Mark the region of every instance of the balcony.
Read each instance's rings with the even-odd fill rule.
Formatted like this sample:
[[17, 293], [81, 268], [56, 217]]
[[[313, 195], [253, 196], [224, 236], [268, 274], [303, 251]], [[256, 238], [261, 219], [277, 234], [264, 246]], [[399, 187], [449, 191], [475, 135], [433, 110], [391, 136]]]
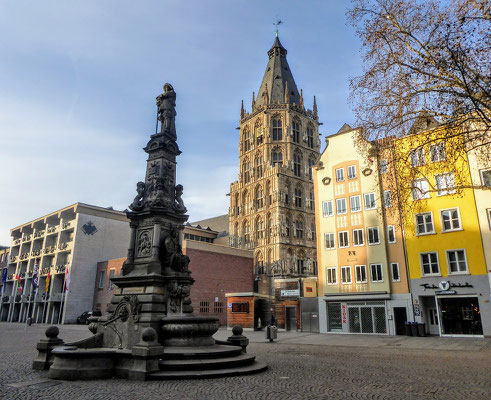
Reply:
[[70, 228], [72, 225], [72, 223], [70, 222], [64, 222], [61, 227], [62, 231], [63, 230]]
[[19, 239], [14, 240], [13, 245], [16, 246], [20, 245], [21, 241], [20, 237]]
[[18, 257], [19, 256], [10, 256], [9, 259], [10, 262], [13, 263], [17, 261]]
[[45, 295], [43, 294], [36, 294], [34, 300], [36, 302], [43, 302], [45, 299]]
[[47, 228], [47, 233], [50, 234], [51, 234], [57, 231], [58, 227], [59, 226], [52, 226]]
[[24, 278], [25, 278], [26, 274], [25, 272], [22, 272], [18, 275], [20, 275], [21, 279]]
[[7, 280], [11, 281], [12, 280], [14, 279], [14, 274], [10, 274], [7, 276]]
[[46, 266], [41, 269], [41, 275], [47, 275], [53, 265], [49, 265], [51, 266]]
[[44, 249], [44, 254], [47, 254], [54, 253], [56, 249], [56, 246], [49, 246]]
[[66, 264], [60, 264], [55, 266], [55, 273], [57, 274], [65, 272], [66, 269], [68, 265], [68, 263], [64, 263]]
[[50, 300], [51, 301], [55, 302], [59, 302], [63, 301], [64, 295], [64, 293], [55, 293], [51, 295]]
[[62, 242], [64, 243], [59, 243], [58, 248], [58, 249], [62, 251], [69, 250], [70, 244], [69, 242]]
[[34, 239], [40, 238], [44, 236], [45, 230], [40, 230], [42, 231], [36, 231], [34, 234]]
[[15, 295], [15, 302], [17, 303], [21, 302], [22, 298], [22, 295]]
[[31, 257], [35, 257], [40, 255], [41, 253], [41, 249], [37, 249], [39, 250], [33, 250], [31, 253]]
[[2, 297], [2, 303], [6, 303], [11, 302], [11, 300], [13, 296], [10, 296], [6, 295]]
[[25, 259], [29, 258], [29, 254], [31, 253], [27, 252], [26, 253], [22, 253], [19, 257], [20, 260], [27, 260]]

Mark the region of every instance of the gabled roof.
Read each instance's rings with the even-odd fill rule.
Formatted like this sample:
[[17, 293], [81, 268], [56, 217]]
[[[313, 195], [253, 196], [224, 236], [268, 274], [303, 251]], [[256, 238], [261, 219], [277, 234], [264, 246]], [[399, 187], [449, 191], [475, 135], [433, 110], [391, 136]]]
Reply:
[[[256, 100], [256, 106], [261, 106], [265, 104], [265, 94], [267, 91], [268, 103], [273, 104], [278, 102], [283, 104], [287, 94], [287, 103], [292, 104], [300, 105], [300, 95], [289, 67], [286, 57], [287, 51], [282, 45], [278, 37], [276, 37], [273, 46], [268, 52], [269, 59]], [[288, 91], [286, 95], [285, 91], [286, 86]]]
[[352, 130], [352, 128], [349, 124], [345, 123], [343, 125], [336, 134], [347, 132]]

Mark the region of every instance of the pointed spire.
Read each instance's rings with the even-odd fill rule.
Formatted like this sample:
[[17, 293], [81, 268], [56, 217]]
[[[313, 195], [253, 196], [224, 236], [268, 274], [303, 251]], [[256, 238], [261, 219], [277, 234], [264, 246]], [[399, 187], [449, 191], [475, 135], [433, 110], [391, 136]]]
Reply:
[[313, 107], [313, 114], [316, 119], [318, 116], [318, 110], [316, 100], [316, 96], [314, 96]]
[[284, 102], [286, 104], [288, 104], [289, 96], [288, 85], [288, 81], [286, 81], [285, 84]]
[[301, 88], [300, 93], [300, 104], [299, 104], [301, 108], [304, 108], [303, 92], [303, 91]]
[[245, 114], [244, 106], [244, 102], [242, 99], [241, 104], [241, 110], [240, 115], [241, 119], [244, 118]]
[[252, 106], [251, 108], [253, 113], [255, 110], [255, 103], [256, 105], [255, 97], [255, 93], [253, 90], [252, 95]]

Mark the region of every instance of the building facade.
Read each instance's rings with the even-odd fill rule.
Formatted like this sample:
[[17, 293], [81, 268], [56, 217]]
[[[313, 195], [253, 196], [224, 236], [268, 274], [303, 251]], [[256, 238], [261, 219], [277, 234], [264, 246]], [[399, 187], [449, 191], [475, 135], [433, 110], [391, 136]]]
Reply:
[[[439, 138], [450, 136], [441, 131], [449, 128], [443, 125], [433, 129], [414, 133], [395, 140], [395, 151], [400, 155], [408, 154], [409, 164], [397, 164], [398, 181], [411, 179], [411, 189], [398, 191], [402, 205], [406, 248], [415, 313], [417, 321], [424, 322], [430, 334], [446, 336], [474, 336], [491, 335], [491, 319], [490, 286], [488, 274], [489, 264], [490, 239], [488, 214], [491, 202], [489, 175], [489, 161], [479, 163], [477, 158], [469, 159], [465, 151], [460, 151], [462, 137], [457, 134], [447, 141]], [[457, 186], [463, 188], [460, 193], [456, 193]]]
[[7, 278], [8, 268], [7, 270], [10, 249], [9, 248], [4, 246], [0, 246], [0, 293], [3, 298], [4, 292], [4, 277], [5, 279], [5, 284]]
[[285, 291], [281, 301], [298, 300], [303, 291], [304, 278], [316, 276], [316, 240], [312, 167], [318, 159], [320, 145], [318, 129], [319, 125], [315, 97], [312, 111], [305, 108], [302, 90], [298, 90], [286, 58], [287, 52], [277, 37], [268, 53], [269, 60], [257, 97], [253, 93], [251, 112], [247, 112], [242, 104], [240, 120], [239, 157], [240, 171], [238, 180], [230, 185], [229, 244], [234, 247], [253, 250], [256, 280], [255, 291], [265, 295], [274, 295], [275, 282], [284, 279], [293, 279], [297, 282], [296, 289]]
[[319, 275], [318, 292], [319, 332], [393, 334], [403, 334], [406, 321], [413, 319], [406, 267], [402, 229], [397, 193], [391, 190], [395, 175], [394, 169], [386, 162], [392, 150], [388, 142], [369, 143], [363, 140], [358, 129], [352, 129], [346, 123], [339, 132], [326, 138], [326, 147], [314, 169], [314, 181], [316, 204], [316, 214]]
[[[126, 255], [129, 232], [129, 226], [125, 213], [82, 203], [77, 203], [11, 229], [11, 241], [7, 278], [1, 305], [0, 321], [25, 322], [29, 316], [34, 323], [73, 323], [81, 313], [92, 309], [93, 287], [96, 274], [96, 262]], [[32, 283], [37, 276], [37, 287]]]

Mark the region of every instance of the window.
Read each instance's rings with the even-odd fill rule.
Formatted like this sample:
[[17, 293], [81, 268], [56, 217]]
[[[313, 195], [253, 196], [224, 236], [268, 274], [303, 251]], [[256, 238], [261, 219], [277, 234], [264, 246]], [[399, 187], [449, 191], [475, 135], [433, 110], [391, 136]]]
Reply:
[[411, 165], [414, 167], [420, 166], [425, 164], [425, 159], [424, 150], [421, 146], [420, 148], [414, 150], [410, 152], [411, 161]]
[[368, 229], [367, 227], [368, 244], [371, 245], [378, 244], [380, 243], [379, 232], [379, 228], [377, 227], [369, 227]]
[[429, 187], [428, 183], [426, 179], [422, 178], [423, 179], [418, 179], [413, 181], [412, 184], [412, 196], [413, 200], [425, 199], [430, 197], [429, 188]]
[[337, 274], [336, 267], [330, 267], [326, 268], [326, 280], [328, 285], [333, 285], [337, 284]]
[[438, 256], [436, 252], [429, 252], [427, 253], [420, 253], [420, 259], [423, 275], [437, 275], [440, 273], [438, 261]]
[[250, 163], [247, 161], [243, 163], [243, 170], [244, 182], [247, 183], [250, 181]]
[[272, 162], [274, 167], [277, 164], [281, 166], [282, 164], [282, 152], [278, 150], [272, 152]]
[[113, 277], [114, 279], [115, 274], [115, 270], [113, 269], [112, 268], [109, 272], [109, 284], [108, 286], [109, 290], [113, 290], [114, 285], [111, 280]]
[[273, 119], [272, 123], [273, 135], [273, 141], [281, 141], [282, 139], [282, 123], [281, 119]]
[[356, 177], [356, 166], [354, 165], [352, 165], [347, 167], [348, 177], [348, 179], [355, 179]]
[[439, 142], [438, 144], [432, 145], [430, 147], [430, 158], [431, 162], [436, 162], [445, 160], [445, 149], [444, 142]]
[[261, 239], [264, 238], [264, 222], [262, 219], [258, 219], [256, 222], [256, 231], [257, 239]]
[[387, 232], [388, 242], [390, 243], [394, 243], [396, 242], [394, 226], [387, 226]]
[[336, 175], [336, 182], [344, 181], [344, 169], [342, 168], [338, 168], [340, 169], [336, 169], [335, 173]]
[[301, 156], [297, 153], [295, 153], [293, 159], [293, 171], [295, 176], [300, 177], [301, 175]]
[[391, 265], [392, 281], [395, 282], [399, 282], [400, 280], [399, 266], [397, 262], [389, 264]]
[[244, 132], [244, 152], [246, 152], [250, 150], [251, 146], [250, 137], [250, 133], [248, 129], [247, 128]]
[[482, 186], [489, 187], [491, 187], [491, 170], [485, 170], [487, 171], [482, 171], [480, 172], [481, 176]]
[[440, 212], [441, 216], [442, 226], [442, 231], [445, 232], [457, 230], [460, 230], [461, 228], [460, 218], [459, 214], [458, 209], [454, 209], [444, 210]]
[[303, 238], [303, 232], [304, 228], [303, 223], [302, 221], [296, 221], [295, 225], [296, 231], [296, 237], [299, 238]]
[[387, 173], [388, 169], [388, 164], [386, 159], [381, 159], [379, 165], [380, 174], [384, 174]]
[[370, 264], [371, 277], [371, 281], [374, 282], [383, 282], [382, 265], [383, 264]]
[[489, 209], [487, 209], [487, 212], [489, 227], [491, 231], [491, 208]]
[[311, 226], [311, 240], [314, 241], [316, 240], [316, 228], [315, 223], [312, 223]]
[[336, 211], [338, 215], [347, 213], [346, 200], [345, 198], [341, 198], [336, 200]]
[[432, 218], [432, 213], [426, 213], [416, 214], [416, 231], [417, 235], [422, 235], [427, 234], [434, 233], [434, 228]]
[[249, 311], [249, 303], [247, 302], [239, 302], [235, 303], [231, 303], [232, 307], [231, 306], [232, 312], [233, 313], [248, 313]]
[[104, 283], [105, 271], [99, 271], [98, 290], [99, 289], [103, 289], [104, 287]]
[[214, 313], [217, 314], [223, 313], [224, 309], [223, 307], [223, 303], [221, 302], [214, 302]]
[[300, 139], [300, 126], [299, 122], [295, 121], [293, 121], [292, 124], [292, 141], [295, 143], [299, 143]]
[[349, 242], [348, 231], [341, 231], [343, 232], [338, 232], [338, 244], [339, 248], [344, 248], [349, 247]]
[[447, 262], [449, 270], [449, 273], [453, 274], [456, 273], [468, 273], [465, 252], [465, 250], [461, 250], [450, 250], [446, 252], [447, 256]]
[[391, 192], [388, 190], [387, 190], [383, 192], [384, 206], [386, 208], [391, 207], [392, 204], [391, 199]]
[[313, 171], [314, 161], [309, 159], [308, 164], [308, 172], [309, 180], [313, 180]]
[[355, 268], [355, 275], [356, 283], [366, 283], [367, 281], [366, 266], [364, 265], [356, 265]]
[[263, 158], [262, 156], [258, 156], [256, 159], [256, 163], [257, 177], [260, 178], [263, 176]]
[[452, 173], [447, 173], [443, 174], [437, 175], [435, 177], [437, 189], [438, 191], [438, 195], [444, 195], [448, 194], [455, 193], [455, 189], [454, 174]]
[[295, 206], [298, 207], [302, 207], [302, 193], [301, 189], [297, 188], [296, 187], [294, 191], [295, 197]]
[[333, 208], [333, 201], [331, 200], [326, 200], [328, 201], [323, 201], [322, 205], [323, 211], [323, 217], [326, 217], [333, 216], [334, 213]]
[[264, 204], [264, 192], [262, 188], [260, 187], [259, 187], [256, 192], [256, 205], [257, 209], [259, 209], [263, 208]]
[[341, 280], [342, 284], [351, 284], [352, 280], [351, 279], [351, 267], [349, 266], [344, 266], [342, 267], [341, 268]]
[[356, 212], [361, 211], [361, 199], [359, 195], [355, 195], [357, 196], [351, 196], [350, 199], [350, 211], [352, 212]]
[[313, 211], [314, 209], [314, 194], [313, 192], [309, 192], [308, 203], [308, 208]]
[[364, 204], [365, 210], [369, 210], [374, 209], [376, 208], [375, 193], [366, 193], [368, 194], [364, 194]]
[[333, 233], [325, 233], [324, 238], [325, 236], [325, 248], [329, 250], [334, 249], [335, 249], [335, 234]]
[[199, 304], [199, 312], [202, 313], [209, 313], [209, 302], [207, 301], [200, 301]]
[[307, 141], [308, 147], [313, 148], [314, 146], [313, 129], [310, 127], [308, 127], [307, 130]]
[[356, 246], [360, 246], [364, 245], [364, 240], [363, 229], [354, 229], [353, 232], [353, 245]]

